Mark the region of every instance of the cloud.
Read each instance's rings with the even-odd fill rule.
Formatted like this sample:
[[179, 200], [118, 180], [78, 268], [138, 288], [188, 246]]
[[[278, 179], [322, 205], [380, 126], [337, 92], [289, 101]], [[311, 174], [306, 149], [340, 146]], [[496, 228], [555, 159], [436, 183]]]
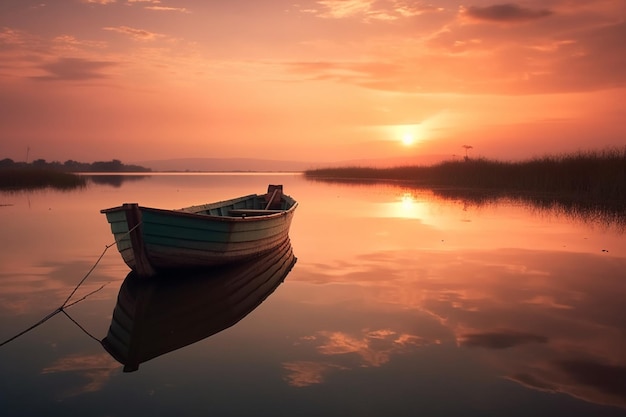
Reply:
[[595, 403], [615, 406], [626, 409], [626, 366], [607, 362], [603, 359], [585, 358], [562, 359], [558, 358], [547, 361], [535, 361], [531, 364], [524, 365], [525, 372], [514, 372], [506, 376], [506, 378], [529, 388], [552, 393], [565, 393], [574, 397]]
[[508, 330], [503, 331], [466, 334], [461, 336], [461, 345], [468, 347], [480, 347], [492, 349], [505, 349], [521, 345], [532, 343], [548, 343], [548, 338], [544, 336], [529, 333], [525, 333]]
[[40, 68], [47, 72], [49, 75], [32, 77], [39, 80], [80, 81], [94, 79], [100, 79], [108, 77], [100, 71], [116, 64], [112, 62], [102, 61], [92, 61], [80, 58], [60, 58], [55, 61], [41, 65]]
[[[535, 21], [523, 26], [515, 25], [464, 25], [461, 19], [432, 35], [421, 39], [399, 40], [391, 49], [387, 39], [369, 41], [360, 59], [351, 60], [301, 61], [284, 63], [286, 72], [294, 77], [353, 85], [375, 90], [424, 93], [502, 94], [507, 95], [546, 94], [595, 91], [626, 86], [626, 72], [622, 70], [626, 65], [626, 22], [612, 23], [607, 18], [586, 26], [580, 26], [579, 15], [559, 16], [552, 21]], [[355, 43], [355, 49], [363, 46]]]
[[283, 368], [287, 371], [287, 375], [285, 375], [284, 379], [290, 386], [301, 387], [317, 384], [324, 382], [325, 376], [330, 372], [334, 370], [344, 370], [345, 368], [339, 365], [309, 361], [295, 361], [293, 362], [286, 362], [282, 364]]
[[105, 41], [98, 41], [79, 39], [71, 35], [63, 34], [53, 38], [51, 44], [56, 50], [61, 51], [83, 51], [88, 50], [93, 51], [98, 49], [102, 50], [106, 49], [107, 45]]
[[133, 28], [126, 26], [119, 26], [115, 27], [104, 27], [103, 30], [111, 31], [127, 35], [136, 40], [145, 41], [149, 41], [164, 36], [159, 34], [145, 30], [141, 29]]
[[574, 360], [566, 360], [556, 361], [557, 366], [574, 380], [577, 384], [588, 387], [591, 387], [603, 393], [626, 400], [626, 366], [617, 365], [602, 363], [594, 360], [580, 359]]
[[526, 8], [513, 4], [500, 4], [484, 7], [472, 6], [464, 10], [464, 15], [475, 20], [511, 23], [524, 22], [543, 18], [551, 15], [554, 13], [547, 9], [534, 9]]
[[116, 2], [116, 0], [82, 0], [83, 3], [94, 4], [98, 4], [103, 5], [112, 4]]
[[344, 1], [338, 0], [321, 0], [316, 3], [321, 6], [323, 11], [316, 13], [318, 17], [338, 19], [351, 17], [367, 13], [370, 9], [373, 2], [372, 0], [348, 0]]
[[610, 25], [587, 31], [576, 42], [563, 45], [563, 57], [555, 66], [555, 73], [556, 77], [552, 80], [553, 84], [562, 85], [566, 88], [570, 88], [574, 86], [584, 86], [588, 89], [594, 88], [609, 88], [622, 87], [626, 85], [626, 73], [624, 69], [626, 65], [626, 22], [622, 22], [614, 25]]
[[[390, 329], [381, 329], [369, 330], [365, 329], [358, 335], [354, 336], [338, 331], [319, 331], [316, 336], [304, 336], [300, 341], [317, 345], [316, 350], [325, 357], [323, 361], [297, 361], [283, 363], [283, 367], [288, 373], [284, 378], [290, 386], [301, 387], [322, 383], [328, 374], [339, 370], [348, 371], [358, 367], [380, 367], [388, 363], [393, 355], [397, 355], [412, 351], [416, 348], [432, 344], [426, 340], [418, 336], [406, 333], [399, 333]], [[357, 360], [352, 362], [347, 357], [351, 353]], [[351, 362], [350, 364], [340, 362]]]
[[180, 8], [176, 7], [158, 6], [147, 6], [144, 8], [148, 10], [159, 11], [174, 11], [184, 13], [189, 13], [188, 9], [184, 8], [185, 7]]
[[316, 8], [301, 9], [301, 12], [312, 14], [320, 18], [329, 19], [338, 19], [359, 18], [367, 22], [376, 21], [391, 21], [414, 16], [417, 16], [427, 12], [440, 11], [444, 9], [428, 5], [407, 4], [407, 2], [396, 0], [385, 0], [381, 1], [371, 0], [320, 0], [315, 3], [320, 7]]
[[65, 397], [70, 397], [86, 393], [96, 392], [102, 389], [110, 379], [112, 375], [118, 372], [119, 364], [106, 354], [100, 353], [101, 354], [81, 355], [77, 354], [59, 358], [51, 365], [42, 370], [42, 374], [71, 373], [83, 378], [86, 381], [78, 387], [69, 390], [65, 392]]

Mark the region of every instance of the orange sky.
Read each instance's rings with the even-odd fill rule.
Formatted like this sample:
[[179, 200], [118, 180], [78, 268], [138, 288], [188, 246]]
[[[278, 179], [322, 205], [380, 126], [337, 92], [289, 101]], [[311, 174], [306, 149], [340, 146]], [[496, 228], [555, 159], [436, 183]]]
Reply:
[[[464, 155], [463, 145], [471, 145], [470, 156], [509, 159], [626, 145], [626, 0], [536, 0], [513, 2], [484, 1], [340, 0], [299, 1], [103, 0], [3, 0], [0, 6], [0, 157], [23, 161], [30, 146], [30, 159], [91, 161], [117, 158], [125, 162], [186, 157], [246, 157], [321, 162], [368, 158], [412, 157], [418, 162], [428, 155]], [[413, 143], [403, 146], [403, 137]]]

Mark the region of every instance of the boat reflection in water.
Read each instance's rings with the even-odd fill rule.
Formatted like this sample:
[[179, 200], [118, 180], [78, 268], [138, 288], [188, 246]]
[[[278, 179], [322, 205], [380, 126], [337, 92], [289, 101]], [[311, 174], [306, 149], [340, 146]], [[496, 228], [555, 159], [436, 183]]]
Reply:
[[243, 263], [191, 272], [173, 272], [148, 279], [139, 278], [134, 272], [128, 274], [121, 286], [108, 334], [102, 341], [104, 348], [118, 361], [124, 365], [124, 372], [136, 371], [141, 363], [199, 341], [234, 325], [254, 310], [282, 283], [296, 262], [289, 239], [282, 244], [272, 252]]

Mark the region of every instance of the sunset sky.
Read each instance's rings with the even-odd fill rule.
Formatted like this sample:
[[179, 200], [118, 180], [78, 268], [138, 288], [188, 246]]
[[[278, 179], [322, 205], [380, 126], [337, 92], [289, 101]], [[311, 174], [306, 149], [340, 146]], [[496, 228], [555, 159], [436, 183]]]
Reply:
[[319, 0], [207, 1], [197, 0], [2, 0], [0, 7], [0, 158], [29, 159], [93, 161], [119, 159], [124, 162], [189, 157], [232, 158], [236, 157], [325, 162], [372, 158], [412, 158], [419, 163], [434, 154], [449, 158], [466, 154], [463, 145], [470, 145], [469, 155], [511, 160], [541, 155], [626, 145], [626, 0], [538, 0], [507, 2], [503, 0]]

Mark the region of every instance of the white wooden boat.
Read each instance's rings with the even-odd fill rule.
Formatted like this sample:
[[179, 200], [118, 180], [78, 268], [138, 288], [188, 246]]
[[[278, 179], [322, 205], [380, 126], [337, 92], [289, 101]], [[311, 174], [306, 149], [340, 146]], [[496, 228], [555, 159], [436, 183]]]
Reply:
[[223, 201], [173, 210], [145, 207], [133, 203], [102, 210], [109, 223], [119, 251], [126, 264], [141, 277], [148, 277], [164, 270], [201, 268], [240, 261], [254, 257], [271, 250], [286, 241], [297, 203], [293, 198], [282, 193], [282, 185], [270, 185], [266, 194], [253, 194]]

